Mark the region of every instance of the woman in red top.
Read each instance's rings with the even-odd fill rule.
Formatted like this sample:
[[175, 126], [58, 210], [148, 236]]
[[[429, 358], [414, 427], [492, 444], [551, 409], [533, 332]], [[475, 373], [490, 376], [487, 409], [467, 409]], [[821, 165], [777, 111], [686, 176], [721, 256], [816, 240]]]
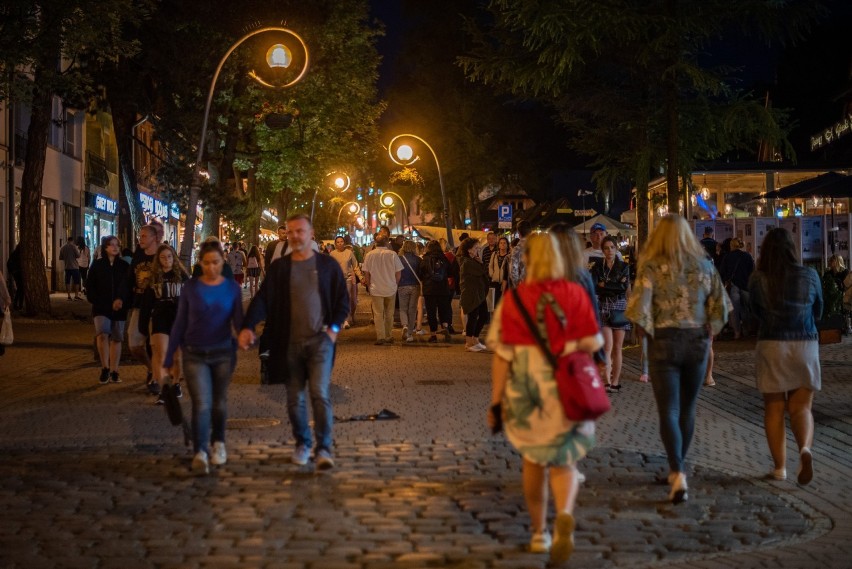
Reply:
[[[550, 552], [552, 562], [566, 561], [573, 550], [574, 520], [572, 514], [578, 491], [576, 464], [594, 444], [594, 421], [572, 422], [565, 417], [556, 386], [552, 369], [515, 303], [514, 295], [506, 294], [496, 310], [486, 343], [495, 353], [492, 366], [492, 405], [501, 404], [507, 438], [523, 457], [523, 485], [533, 533], [529, 549], [533, 552]], [[580, 350], [591, 353], [599, 349], [603, 342], [589, 296], [583, 287], [564, 279], [564, 261], [553, 236], [549, 234], [535, 234], [528, 238], [524, 255], [525, 281], [516, 289], [527, 311], [544, 326], [550, 350], [558, 355]], [[546, 527], [547, 473], [549, 477], [557, 515], [553, 541]], [[492, 406], [487, 421], [492, 427], [496, 422]]]

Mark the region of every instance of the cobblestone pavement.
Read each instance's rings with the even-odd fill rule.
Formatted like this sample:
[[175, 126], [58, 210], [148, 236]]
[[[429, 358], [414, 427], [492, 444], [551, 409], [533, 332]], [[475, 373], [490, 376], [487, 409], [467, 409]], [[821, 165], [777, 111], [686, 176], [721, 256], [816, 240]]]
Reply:
[[[520, 460], [502, 437], [490, 437], [484, 428], [484, 410], [489, 398], [489, 355], [465, 353], [459, 336], [452, 343], [427, 344], [423, 335], [413, 345], [373, 346], [367, 304], [359, 325], [342, 333], [332, 390], [336, 416], [342, 419], [390, 409], [402, 417], [395, 421], [339, 421], [335, 426], [337, 469], [321, 474], [289, 463], [291, 444], [282, 386], [259, 386], [256, 353], [241, 353], [230, 394], [229, 462], [205, 478], [189, 476], [190, 455], [179, 433], [144, 392], [142, 366], [125, 363], [120, 385], [97, 386], [98, 367], [91, 356], [91, 325], [74, 319], [42, 323], [16, 319], [16, 343], [0, 361], [0, 567], [355, 567], [546, 567], [544, 557], [527, 553], [528, 523], [520, 485]], [[816, 398], [815, 482], [806, 487], [761, 479], [771, 465], [763, 435], [761, 400], [753, 386], [753, 343], [717, 342], [716, 387], [702, 390], [695, 439], [690, 455], [690, 502], [675, 507], [666, 501], [666, 486], [655, 482], [666, 470], [650, 385], [637, 383], [637, 349], [625, 350], [625, 388], [613, 400], [613, 411], [598, 423], [598, 446], [580, 466], [589, 479], [581, 488], [577, 510], [577, 548], [568, 567], [850, 567], [850, 442], [852, 362], [847, 337], [841, 345], [822, 346], [823, 390]], [[788, 470], [794, 480], [796, 457], [790, 440]]]

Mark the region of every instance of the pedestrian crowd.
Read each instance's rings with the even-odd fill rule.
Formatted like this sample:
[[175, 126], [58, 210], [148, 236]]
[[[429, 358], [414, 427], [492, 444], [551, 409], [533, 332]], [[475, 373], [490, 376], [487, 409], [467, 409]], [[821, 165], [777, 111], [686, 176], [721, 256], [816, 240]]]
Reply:
[[[348, 236], [338, 236], [328, 248], [317, 244], [310, 217], [292, 215], [265, 249], [239, 242], [225, 246], [213, 237], [200, 244], [195, 265], [187, 269], [156, 223], [143, 226], [128, 260], [115, 236], [104, 237], [93, 257], [84, 240], [69, 240], [61, 249], [69, 301], [84, 295], [92, 305], [101, 384], [121, 383], [119, 365], [125, 332], [132, 356], [146, 368], [145, 386], [161, 405], [167, 385], [181, 398], [185, 382], [192, 402], [193, 471], [204, 474], [227, 463], [225, 435], [229, 386], [238, 351], [258, 346], [265, 382], [285, 384], [287, 411], [295, 441], [291, 459], [298, 466], [314, 461], [318, 470], [335, 468], [330, 382], [339, 333], [356, 324], [359, 284], [369, 293], [376, 346], [394, 345], [394, 320], [401, 322], [400, 343], [451, 341], [454, 321], [461, 321], [465, 352], [490, 354], [492, 389], [485, 422], [494, 430], [502, 429], [523, 460], [523, 490], [531, 522], [530, 551], [550, 554], [554, 562], [566, 561], [574, 549], [574, 507], [583, 477], [577, 466], [595, 444], [595, 421], [567, 418], [551, 359], [582, 353], [597, 363], [598, 387], [616, 398], [622, 387], [622, 350], [628, 333], [642, 341], [668, 465], [668, 499], [675, 504], [688, 500], [687, 455], [695, 430], [696, 403], [702, 386], [712, 386], [713, 340], [727, 325], [735, 339], [756, 334], [756, 385], [764, 400], [764, 425], [772, 466], [768, 477], [786, 480], [786, 415], [799, 449], [796, 481], [805, 485], [813, 478], [813, 396], [821, 389], [817, 323], [823, 312], [823, 287], [816, 271], [801, 264], [788, 231], [777, 227], [766, 234], [757, 264], [736, 237], [717, 244], [710, 229], [699, 240], [682, 216], [664, 216], [643, 247], [635, 272], [602, 224], [591, 225], [587, 246], [567, 223], [536, 233], [527, 221], [518, 223], [518, 241], [489, 232], [483, 242], [464, 233], [455, 249], [444, 238], [416, 244], [381, 227], [369, 249], [353, 245]], [[840, 289], [852, 297], [852, 279], [841, 257], [834, 256], [827, 270]], [[17, 291], [10, 295], [1, 273], [0, 316], [10, 307], [21, 308]], [[10, 282], [20, 291], [20, 267], [14, 253], [8, 264]], [[552, 534], [547, 527], [549, 493], [555, 510]], [[244, 312], [242, 289], [247, 287], [251, 300]], [[459, 316], [452, 314], [457, 296]]]

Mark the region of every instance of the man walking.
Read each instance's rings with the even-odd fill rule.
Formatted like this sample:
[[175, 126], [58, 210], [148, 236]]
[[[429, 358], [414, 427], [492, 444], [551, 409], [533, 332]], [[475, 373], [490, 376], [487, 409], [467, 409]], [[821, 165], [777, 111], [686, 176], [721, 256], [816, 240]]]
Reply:
[[227, 264], [231, 267], [235, 281], [242, 287], [244, 282], [244, 268], [247, 263], [246, 255], [242, 249], [242, 243], [240, 242], [234, 244], [227, 256]]
[[[79, 265], [79, 260], [81, 253], [74, 242], [74, 237], [68, 239], [64, 246], [59, 250], [59, 258], [64, 262], [65, 278], [65, 282], [68, 301], [77, 300], [83, 300], [80, 296], [81, 280], [81, 275]], [[73, 291], [74, 297], [70, 296]]]
[[[591, 245], [584, 250], [584, 264], [589, 271], [591, 269], [595, 259], [603, 259], [604, 255], [602, 248], [602, 242], [608, 233], [605, 225], [598, 222], [592, 225], [590, 229], [589, 238]], [[623, 262], [623, 257], [619, 251], [616, 251], [616, 258]]]
[[375, 345], [392, 344], [393, 340], [391, 335], [394, 313], [394, 303], [403, 267], [398, 255], [393, 250], [388, 248], [388, 242], [386, 237], [381, 233], [376, 237], [375, 248], [365, 256], [363, 268], [364, 278], [364, 283], [371, 295], [375, 327], [377, 338]]
[[714, 229], [710, 226], [704, 227], [703, 236], [700, 242], [706, 251], [709, 258], [715, 262], [717, 261], [717, 241], [713, 237]]
[[144, 364], [147, 370], [146, 383], [150, 392], [154, 395], [159, 395], [160, 390], [159, 385], [153, 378], [150, 358], [146, 347], [147, 335], [139, 329], [139, 323], [140, 311], [145, 291], [151, 285], [153, 273], [153, 264], [155, 255], [159, 245], [157, 229], [149, 224], [140, 228], [138, 236], [138, 247], [132, 259], [128, 279], [125, 284], [130, 292], [121, 294], [122, 298], [131, 297], [131, 307], [128, 313], [127, 324], [128, 343], [131, 353], [136, 360]]
[[291, 458], [295, 464], [304, 465], [309, 462], [312, 445], [304, 391], [309, 390], [312, 405], [316, 443], [315, 461], [319, 470], [333, 469], [332, 442], [333, 415], [329, 389], [337, 336], [350, 311], [345, 279], [338, 263], [329, 256], [316, 254], [311, 245], [313, 230], [308, 216], [298, 213], [287, 220], [287, 235], [291, 253], [270, 266], [258, 292], [249, 306], [238, 340], [241, 349], [247, 350], [255, 341], [254, 327], [261, 321], [266, 321], [263, 335], [269, 350], [267, 372], [271, 383], [286, 384], [288, 413], [297, 445]]
[[517, 229], [520, 240], [516, 246], [512, 250], [510, 256], [510, 264], [509, 268], [510, 278], [510, 285], [514, 288], [518, 287], [523, 281], [525, 277], [525, 264], [523, 260], [523, 252], [527, 238], [532, 231], [532, 225], [526, 220], [518, 222]]
[[357, 304], [357, 288], [356, 275], [359, 280], [361, 276], [360, 268], [353, 251], [351, 247], [347, 248], [345, 241], [343, 236], [336, 236], [334, 243], [334, 249], [330, 253], [331, 257], [335, 259], [340, 266], [346, 280], [349, 293], [350, 311], [349, 317], [344, 323], [344, 329], [349, 328], [351, 323], [354, 323]]
[[288, 245], [287, 238], [287, 229], [286, 225], [282, 225], [277, 228], [278, 240], [270, 243], [266, 248], [264, 255], [265, 267], [267, 269], [271, 266], [272, 262], [282, 257], [287, 249]]

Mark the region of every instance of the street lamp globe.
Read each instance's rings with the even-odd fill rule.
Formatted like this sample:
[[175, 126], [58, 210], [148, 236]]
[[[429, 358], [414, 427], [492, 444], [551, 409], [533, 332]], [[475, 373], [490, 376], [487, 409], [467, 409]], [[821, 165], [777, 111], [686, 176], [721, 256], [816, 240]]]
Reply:
[[385, 207], [389, 207], [393, 205], [394, 201], [393, 196], [389, 195], [390, 194], [386, 194], [381, 197], [381, 202]]
[[413, 156], [413, 149], [409, 145], [403, 144], [398, 147], [396, 152], [397, 156], [401, 161], [406, 162], [410, 161]]
[[266, 56], [266, 61], [270, 68], [287, 68], [291, 64], [293, 59], [291, 51], [284, 44], [274, 44], [268, 50]]
[[337, 189], [343, 189], [346, 184], [346, 182], [342, 177], [338, 177], [334, 180], [334, 184]]

